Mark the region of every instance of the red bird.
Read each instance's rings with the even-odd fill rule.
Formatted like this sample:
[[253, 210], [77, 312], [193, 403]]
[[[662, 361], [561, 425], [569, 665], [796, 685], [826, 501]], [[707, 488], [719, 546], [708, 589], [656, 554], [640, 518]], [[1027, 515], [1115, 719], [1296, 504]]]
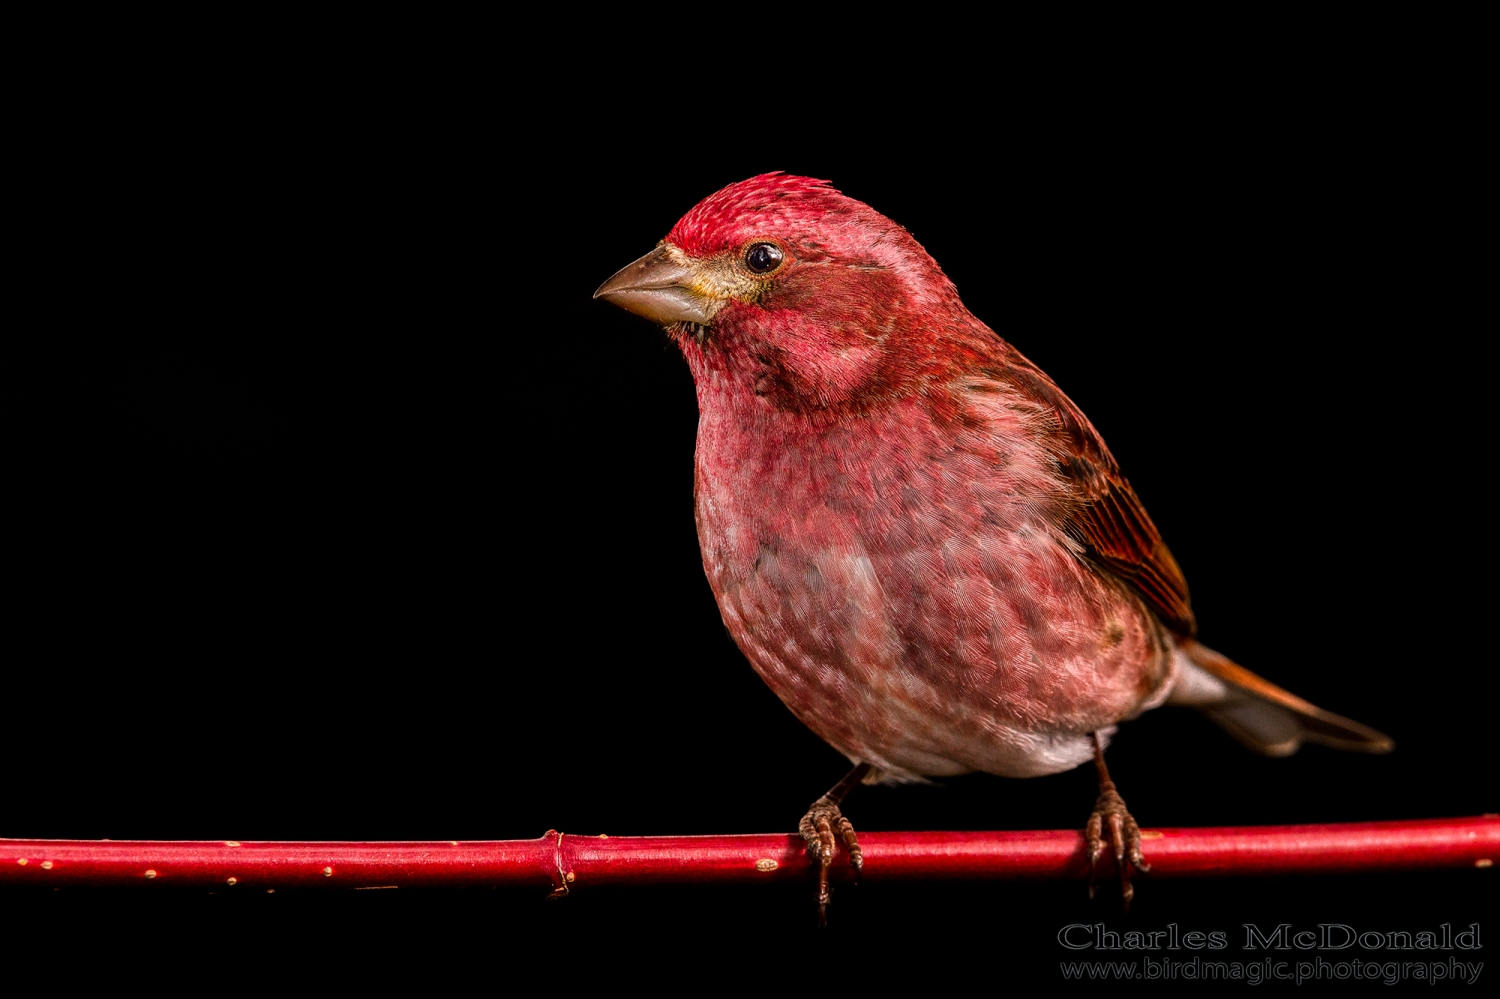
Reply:
[[696, 519], [705, 571], [729, 632], [756, 670], [798, 718], [855, 764], [854, 771], [814, 805], [799, 826], [819, 871], [819, 915], [824, 918], [836, 832], [857, 871], [862, 862], [855, 833], [838, 806], [860, 780], [902, 781], [980, 771], [1013, 778], [1058, 773], [1094, 759], [1101, 790], [1086, 831], [1092, 867], [1109, 835], [1128, 908], [1131, 865], [1146, 872], [1137, 825], [1109, 778], [1102, 753], [1118, 723], [1165, 703], [1193, 705], [1251, 748], [1270, 756], [1290, 755], [1304, 740], [1373, 753], [1391, 749], [1387, 736], [1299, 699], [1198, 643], [1183, 574], [1096, 430], [1052, 380], [966, 309], [945, 273], [905, 229], [822, 181], [772, 172], [727, 187], [697, 204], [656, 248], [611, 277], [595, 295], [661, 324], [680, 348], [695, 379], [699, 409], [695, 483]]

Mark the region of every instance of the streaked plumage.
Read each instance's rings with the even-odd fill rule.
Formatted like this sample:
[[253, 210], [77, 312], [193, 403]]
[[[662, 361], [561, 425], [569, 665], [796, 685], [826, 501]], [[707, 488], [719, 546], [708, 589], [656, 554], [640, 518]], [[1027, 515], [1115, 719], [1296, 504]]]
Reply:
[[1117, 723], [1171, 700], [1198, 706], [1248, 745], [1275, 756], [1294, 751], [1303, 738], [1371, 752], [1390, 748], [1385, 736], [1301, 701], [1198, 644], [1185, 580], [1161, 537], [1093, 426], [1052, 381], [964, 307], [952, 283], [910, 234], [869, 207], [809, 178], [769, 174], [729, 186], [693, 207], [654, 252], [608, 281], [598, 294], [667, 325], [696, 379], [700, 416], [696, 461], [696, 514], [704, 566], [727, 627], [756, 670], [800, 719], [845, 755], [895, 780], [981, 771], [1019, 778], [1057, 772], [1089, 760], [1094, 732], [1106, 739]]

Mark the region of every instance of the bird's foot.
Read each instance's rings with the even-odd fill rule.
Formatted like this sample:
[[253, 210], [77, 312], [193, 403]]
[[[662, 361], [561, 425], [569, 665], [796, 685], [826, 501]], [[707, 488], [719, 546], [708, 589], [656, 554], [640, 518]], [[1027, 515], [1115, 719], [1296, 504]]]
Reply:
[[1096, 889], [1096, 865], [1104, 850], [1103, 831], [1107, 827], [1120, 879], [1123, 907], [1127, 914], [1134, 892], [1130, 874], [1131, 867], [1145, 874], [1152, 870], [1142, 854], [1140, 829], [1112, 782], [1106, 778], [1101, 783], [1101, 789], [1086, 828], [1086, 834], [1090, 868], [1089, 895], [1093, 899]]
[[826, 795], [815, 801], [799, 825], [799, 832], [807, 843], [809, 859], [818, 866], [818, 918], [820, 927], [827, 924], [826, 910], [830, 899], [829, 872], [836, 850], [836, 838], [842, 841], [849, 855], [849, 861], [857, 882], [862, 871], [863, 859], [855, 831], [849, 819], [842, 814], [837, 804]]
[[854, 827], [838, 808], [848, 794], [871, 770], [870, 764], [862, 763], [855, 766], [834, 788], [814, 802], [799, 824], [799, 832], [806, 842], [810, 861], [816, 865], [818, 874], [818, 919], [820, 928], [827, 925], [827, 907], [830, 900], [829, 873], [838, 840], [843, 841], [857, 883], [862, 872], [863, 858]]

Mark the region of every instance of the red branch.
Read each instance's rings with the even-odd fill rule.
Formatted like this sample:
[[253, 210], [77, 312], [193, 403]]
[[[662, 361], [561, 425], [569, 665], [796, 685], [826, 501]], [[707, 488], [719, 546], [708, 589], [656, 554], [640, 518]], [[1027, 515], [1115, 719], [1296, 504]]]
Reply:
[[[583, 886], [706, 883], [768, 883], [806, 879], [809, 865], [801, 839], [781, 834], [677, 837], [615, 837], [549, 833], [535, 840], [459, 842], [243, 842], [0, 840], [0, 886], [123, 887], [265, 890], [299, 888], [532, 887], [561, 894]], [[1144, 848], [1154, 878], [1312, 874], [1489, 867], [1500, 854], [1500, 816], [1474, 818], [1293, 826], [1235, 827], [1146, 830]], [[1083, 879], [1088, 873], [1082, 834], [1071, 831], [861, 833], [866, 880], [995, 879]], [[834, 864], [834, 875], [847, 879], [847, 865]], [[1101, 876], [1113, 871], [1112, 861], [1106, 857]]]

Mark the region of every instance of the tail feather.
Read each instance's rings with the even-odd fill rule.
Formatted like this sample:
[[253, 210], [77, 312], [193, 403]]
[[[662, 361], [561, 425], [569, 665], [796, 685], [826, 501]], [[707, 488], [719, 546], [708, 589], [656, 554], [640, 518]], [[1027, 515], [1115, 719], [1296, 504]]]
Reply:
[[1192, 639], [1180, 639], [1177, 646], [1189, 661], [1181, 667], [1200, 670], [1208, 676], [1185, 677], [1186, 682], [1178, 681], [1185, 695], [1169, 699], [1192, 705], [1247, 747], [1266, 756], [1286, 756], [1296, 752], [1304, 740], [1343, 750], [1378, 754], [1391, 751], [1395, 744], [1388, 736], [1360, 723], [1329, 712], [1277, 686]]

